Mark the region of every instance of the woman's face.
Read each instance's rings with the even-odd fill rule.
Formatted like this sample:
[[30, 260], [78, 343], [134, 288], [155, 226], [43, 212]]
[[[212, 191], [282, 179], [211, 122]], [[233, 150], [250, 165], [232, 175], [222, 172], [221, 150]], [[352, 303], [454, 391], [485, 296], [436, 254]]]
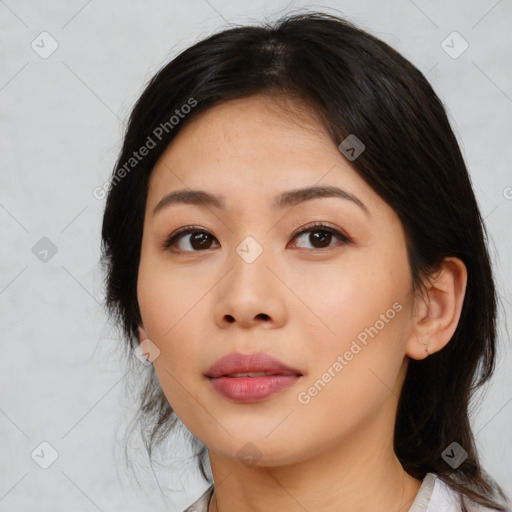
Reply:
[[[146, 207], [138, 282], [138, 297], [143, 323], [141, 339], [149, 338], [161, 351], [153, 365], [168, 401], [187, 428], [208, 447], [211, 454], [269, 466], [299, 462], [344, 444], [353, 446], [358, 436], [378, 447], [392, 439], [396, 405], [405, 373], [412, 321], [411, 277], [402, 226], [396, 214], [358, 175], [334, 143], [311, 117], [292, 120], [265, 97], [257, 96], [214, 106], [182, 129], [158, 162], [151, 175]], [[241, 354], [266, 353], [299, 372], [300, 376], [275, 379], [288, 385], [269, 395], [245, 391], [243, 382], [255, 377], [223, 377], [223, 383], [237, 395], [222, 395], [206, 373], [219, 358], [235, 352]], [[201, 191], [216, 197], [223, 207], [213, 202], [169, 201], [154, 212], [158, 203], [168, 194], [185, 190]], [[290, 194], [297, 190], [328, 186], [342, 190], [339, 195], [316, 193]], [[177, 229], [192, 226], [192, 233], [179, 235], [168, 248], [164, 244]], [[269, 382], [269, 377], [259, 377], [259, 382]]]

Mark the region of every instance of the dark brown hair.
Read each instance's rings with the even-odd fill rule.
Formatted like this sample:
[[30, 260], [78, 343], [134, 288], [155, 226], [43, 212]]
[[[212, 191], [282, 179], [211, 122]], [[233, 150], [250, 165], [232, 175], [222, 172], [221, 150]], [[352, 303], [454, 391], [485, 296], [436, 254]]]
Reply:
[[[397, 213], [405, 230], [412, 279], [416, 290], [445, 257], [454, 256], [463, 260], [468, 272], [468, 283], [460, 320], [451, 341], [440, 351], [423, 360], [410, 360], [398, 406], [393, 449], [407, 473], [421, 480], [430, 471], [460, 493], [462, 510], [466, 510], [467, 498], [497, 510], [507, 510], [496, 501], [504, 493], [481, 468], [469, 419], [470, 398], [491, 376], [495, 367], [496, 335], [496, 293], [485, 238], [485, 229], [461, 152], [441, 102], [421, 72], [387, 44], [341, 18], [318, 12], [285, 16], [273, 24], [237, 27], [219, 32], [191, 46], [165, 65], [150, 81], [131, 113], [122, 149], [112, 175], [102, 226], [102, 260], [106, 273], [106, 304], [110, 313], [123, 329], [129, 354], [137, 345], [137, 326], [142, 324], [136, 290], [148, 182], [152, 169], [170, 142], [188, 121], [216, 104], [261, 93], [297, 101], [318, 115], [332, 139], [338, 146], [351, 133], [365, 144], [365, 150], [352, 164], [355, 170]], [[148, 367], [138, 418], [150, 459], [152, 449], [165, 439], [178, 420], [163, 393], [153, 369]], [[443, 452], [453, 441], [462, 446], [469, 456], [454, 470], [442, 457]], [[155, 146], [131, 168], [126, 165], [137, 151], [151, 140]], [[201, 473], [205, 476], [205, 447], [197, 441]]]

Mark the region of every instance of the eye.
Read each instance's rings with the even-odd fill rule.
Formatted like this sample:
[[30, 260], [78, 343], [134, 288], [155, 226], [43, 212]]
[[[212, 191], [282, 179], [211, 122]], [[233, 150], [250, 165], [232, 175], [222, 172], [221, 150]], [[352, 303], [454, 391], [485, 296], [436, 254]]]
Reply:
[[352, 239], [338, 230], [321, 223], [316, 223], [309, 226], [293, 236], [293, 239], [301, 240], [306, 243], [310, 243], [313, 247], [301, 247], [299, 248], [314, 249], [324, 249], [332, 247], [337, 244], [330, 244], [336, 238], [342, 242], [340, 243], [347, 244], [352, 243]]
[[[220, 246], [216, 238], [207, 231], [199, 227], [193, 226], [187, 226], [177, 230], [166, 239], [162, 245], [163, 250], [168, 250], [172, 248], [178, 252], [198, 252]], [[316, 223], [306, 227], [292, 236], [292, 240], [296, 239], [311, 243], [312, 247], [298, 247], [309, 249], [327, 249], [334, 246], [333, 242], [336, 238], [343, 244], [351, 244], [353, 239], [336, 229], [321, 223]], [[212, 247], [212, 243], [217, 243], [217, 246]]]
[[176, 231], [165, 240], [162, 247], [167, 250], [174, 246], [177, 246], [177, 251], [190, 252], [197, 252], [203, 250], [212, 248], [212, 242], [216, 240], [214, 236], [199, 227], [191, 226], [181, 228]]

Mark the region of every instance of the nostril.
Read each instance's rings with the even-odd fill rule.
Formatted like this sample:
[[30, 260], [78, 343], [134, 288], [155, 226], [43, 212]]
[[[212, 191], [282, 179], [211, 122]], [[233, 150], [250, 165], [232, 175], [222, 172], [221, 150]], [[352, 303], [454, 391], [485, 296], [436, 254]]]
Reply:
[[[254, 318], [261, 319], [262, 319], [266, 321], [271, 319], [270, 318], [269, 315], [263, 313], [256, 315], [256, 317]], [[235, 318], [231, 315], [227, 314], [224, 318], [230, 323], [231, 323], [235, 322]]]

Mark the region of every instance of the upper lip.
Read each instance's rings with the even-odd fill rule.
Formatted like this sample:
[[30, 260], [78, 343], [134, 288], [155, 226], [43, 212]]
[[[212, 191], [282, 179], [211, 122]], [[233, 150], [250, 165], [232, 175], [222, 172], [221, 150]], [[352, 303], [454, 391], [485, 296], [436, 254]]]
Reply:
[[243, 354], [235, 352], [224, 356], [217, 360], [207, 371], [205, 375], [211, 378], [215, 378], [239, 373], [260, 372], [265, 372], [270, 374], [289, 375], [303, 375], [300, 371], [285, 364], [272, 356], [262, 353]]

